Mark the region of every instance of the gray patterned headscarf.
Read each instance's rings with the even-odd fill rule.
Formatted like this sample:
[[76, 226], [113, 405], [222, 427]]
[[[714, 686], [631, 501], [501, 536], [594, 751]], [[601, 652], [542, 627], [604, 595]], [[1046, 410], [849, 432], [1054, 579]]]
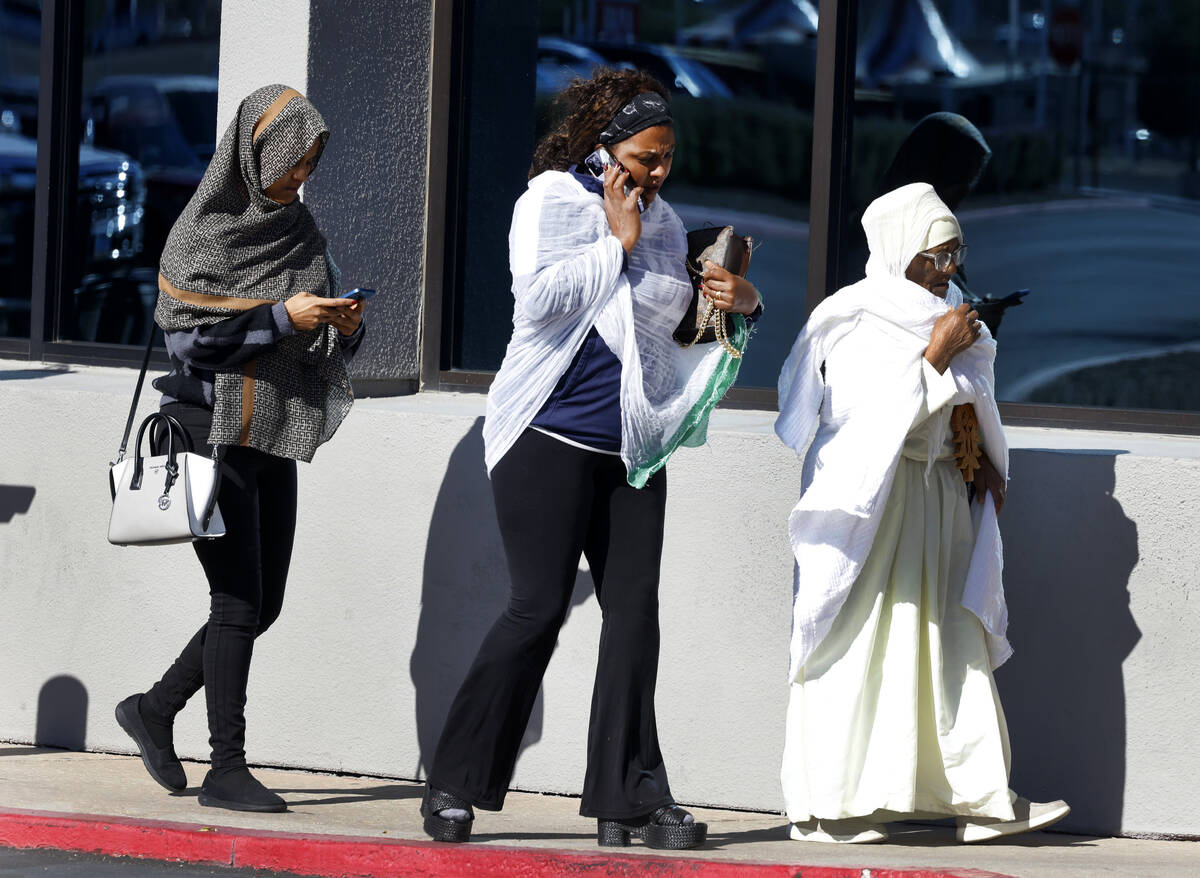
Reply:
[[[262, 191], [293, 168], [317, 140], [322, 151], [329, 135], [322, 116], [302, 95], [284, 85], [268, 85], [244, 99], [221, 141], [198, 189], [173, 226], [161, 256], [156, 322], [166, 331], [184, 331], [210, 325], [253, 307], [285, 301], [301, 291], [323, 296], [336, 296], [337, 272], [311, 214], [299, 199], [281, 206]], [[291, 335], [238, 371], [218, 372], [215, 378], [213, 423], [209, 441], [212, 445], [246, 445], [277, 456], [310, 461], [318, 446], [331, 438], [352, 405], [352, 393], [336, 329], [329, 325]]]

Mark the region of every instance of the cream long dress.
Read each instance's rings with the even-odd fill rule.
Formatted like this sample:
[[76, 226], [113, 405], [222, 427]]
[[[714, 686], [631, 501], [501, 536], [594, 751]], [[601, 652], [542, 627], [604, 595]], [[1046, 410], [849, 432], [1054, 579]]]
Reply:
[[[818, 645], [791, 686], [781, 779], [788, 816], [793, 822], [856, 817], [882, 822], [920, 815], [972, 815], [1013, 820], [1007, 727], [990, 667], [985, 632], [978, 618], [960, 605], [975, 537], [965, 484], [954, 463], [954, 449], [946, 413], [937, 411], [956, 402], [952, 380], [926, 367], [926, 403], [906, 439], [895, 480], [867, 559], [828, 635]], [[925, 481], [932, 432], [941, 432], [940, 452]]]

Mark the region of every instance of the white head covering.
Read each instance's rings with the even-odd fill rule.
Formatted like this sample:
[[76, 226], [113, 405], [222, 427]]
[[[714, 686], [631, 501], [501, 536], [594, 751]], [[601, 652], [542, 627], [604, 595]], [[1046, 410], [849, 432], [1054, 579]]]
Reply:
[[929, 230], [921, 249], [925, 251], [957, 238], [962, 243], [961, 231], [956, 220], [952, 218], [942, 218], [934, 221]]
[[[903, 278], [909, 265], [918, 252], [956, 237], [963, 241], [961, 227], [951, 211], [937, 195], [933, 187], [926, 183], [914, 183], [903, 186], [877, 198], [865, 210], [862, 221], [871, 254], [866, 265], [867, 278], [880, 278], [886, 276]], [[936, 227], [939, 235], [950, 229], [953, 233], [931, 242], [932, 230]]]
[[[945, 221], [958, 230], [957, 221], [929, 184], [905, 185], [873, 201], [861, 220], [871, 249], [866, 278], [825, 299], [810, 315], [781, 371], [778, 387], [780, 413], [775, 426], [778, 437], [805, 461], [801, 496], [789, 516], [788, 529], [796, 562], [790, 680], [795, 681], [804, 663], [831, 629], [873, 545], [907, 436], [927, 400], [923, 352], [939, 318], [963, 300], [952, 284], [944, 300], [904, 276], [908, 265], [923, 248], [933, 226]], [[930, 430], [926, 472], [940, 453], [954, 403], [970, 402], [975, 408], [985, 449], [998, 470], [1007, 475], [1009, 454], [994, 395], [995, 343], [984, 326], [979, 340], [955, 357], [947, 373], [955, 384], [955, 395], [933, 415], [942, 422]], [[987, 635], [992, 668], [998, 666], [1012, 651], [1005, 637], [1007, 614], [1002, 585], [1002, 545], [993, 506], [989, 505], [979, 524], [961, 604], [979, 618]], [[871, 332], [856, 367], [865, 379], [849, 380], [823, 370], [830, 352], [852, 333]]]

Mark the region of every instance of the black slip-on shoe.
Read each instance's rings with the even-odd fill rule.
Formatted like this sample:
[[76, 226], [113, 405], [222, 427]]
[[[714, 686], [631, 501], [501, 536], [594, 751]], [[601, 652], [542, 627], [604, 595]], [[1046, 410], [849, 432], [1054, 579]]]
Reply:
[[[472, 829], [474, 814], [470, 803], [446, 792], [432, 788], [427, 783], [420, 810], [421, 814], [424, 818], [424, 831], [435, 841], [460, 843], [469, 841]], [[438, 813], [450, 809], [464, 810], [469, 816], [467, 820], [455, 820], [442, 816]]]
[[597, 840], [599, 846], [629, 846], [631, 837], [640, 837], [649, 848], [677, 850], [695, 848], [705, 843], [707, 835], [707, 825], [699, 822], [684, 822], [690, 813], [675, 805], [661, 807], [649, 815], [628, 820], [601, 819], [597, 820]]
[[146, 770], [155, 781], [169, 791], [178, 792], [186, 789], [187, 783], [185, 771], [171, 744], [165, 747], [160, 747], [153, 741], [139, 710], [139, 703], [143, 694], [139, 693], [130, 696], [119, 703], [115, 710], [116, 719], [121, 728], [133, 739], [137, 746]]
[[262, 785], [244, 765], [229, 768], [211, 769], [203, 781], [198, 798], [199, 805], [238, 811], [261, 812], [283, 812], [287, 810], [287, 804], [282, 798]]

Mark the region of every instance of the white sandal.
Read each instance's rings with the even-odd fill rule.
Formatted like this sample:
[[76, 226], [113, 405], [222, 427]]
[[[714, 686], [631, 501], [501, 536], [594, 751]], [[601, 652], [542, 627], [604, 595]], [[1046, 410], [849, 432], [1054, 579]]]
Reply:
[[1015, 819], [1011, 820], [975, 817], [959, 817], [957, 821], [956, 838], [963, 843], [973, 843], [987, 841], [997, 838], [1045, 828], [1066, 817], [1071, 811], [1070, 807], [1063, 799], [1045, 803], [1035, 803], [1019, 796], [1013, 804]]

